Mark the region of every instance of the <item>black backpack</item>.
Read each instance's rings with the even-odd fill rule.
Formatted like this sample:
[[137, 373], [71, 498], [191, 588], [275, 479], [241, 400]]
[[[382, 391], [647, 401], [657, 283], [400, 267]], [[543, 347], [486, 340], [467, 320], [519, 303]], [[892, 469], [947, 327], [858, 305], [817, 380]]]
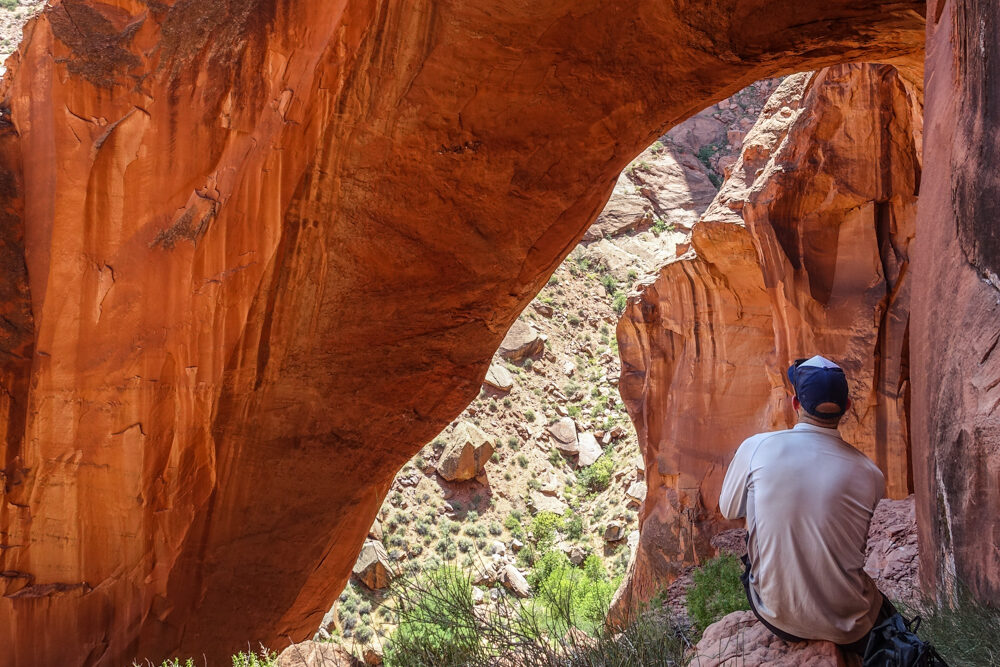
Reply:
[[863, 667], [947, 667], [947, 665], [931, 644], [920, 639], [916, 633], [921, 621], [919, 616], [908, 622], [901, 614], [895, 613], [886, 620], [875, 626], [871, 632], [863, 660]]

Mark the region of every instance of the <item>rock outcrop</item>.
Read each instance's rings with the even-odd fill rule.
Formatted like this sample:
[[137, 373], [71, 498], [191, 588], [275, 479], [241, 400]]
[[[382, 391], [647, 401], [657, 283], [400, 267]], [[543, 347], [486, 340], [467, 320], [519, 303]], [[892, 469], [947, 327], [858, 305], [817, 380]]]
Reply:
[[985, 600], [1000, 600], [1000, 423], [1000, 355], [996, 354], [1000, 331], [1000, 232], [997, 209], [1000, 193], [1000, 134], [1000, 111], [995, 96], [1000, 84], [1000, 20], [995, 5], [985, 0], [932, 0], [928, 5], [927, 101], [926, 114], [927, 141], [914, 258], [924, 279], [914, 286], [912, 343], [914, 472], [921, 551], [921, 573], [928, 585], [947, 597], [957, 578]]
[[393, 568], [388, 555], [382, 543], [376, 540], [368, 539], [364, 544], [357, 560], [353, 568], [353, 574], [370, 589], [377, 590], [387, 588], [393, 577]]
[[800, 643], [789, 643], [777, 638], [758, 621], [750, 611], [738, 611], [729, 614], [707, 628], [695, 649], [695, 654], [689, 663], [693, 667], [734, 667], [738, 665], [753, 666], [767, 665], [771, 667], [846, 667], [855, 663], [847, 661], [842, 653], [834, 643], [827, 641], [812, 641]]
[[449, 4], [393, 0], [283, 3], [55, 0], [31, 23], [0, 87], [1, 355], [0, 641], [2, 665], [114, 665], [181, 654], [225, 660], [232, 651], [262, 641], [274, 647], [310, 636], [346, 579], [393, 474], [472, 399], [506, 330], [599, 212], [623, 166], [669, 126], [755, 79], [850, 60], [920, 57], [924, 4], [915, 0], [809, 3], [718, 0], [684, 13], [673, 3], [562, 0], [514, 5], [486, 0]]
[[920, 165], [920, 112], [916, 96], [891, 66], [847, 65], [788, 77], [771, 98], [745, 142], [743, 152], [715, 201], [692, 231], [692, 250], [662, 268], [655, 280], [642, 285], [619, 324], [618, 336], [623, 364], [620, 388], [646, 459], [647, 499], [641, 510], [641, 537], [630, 582], [621, 595], [634, 602], [646, 599], [684, 567], [714, 555], [711, 536], [736, 524], [724, 521], [718, 511], [718, 496], [726, 466], [741, 441], [756, 432], [784, 428], [795, 422], [783, 371], [794, 358], [820, 353], [838, 360], [848, 373], [854, 406], [843, 422], [842, 434], [877, 462], [887, 476], [889, 495], [903, 497], [911, 491], [908, 420], [909, 391], [908, 348], [909, 246], [913, 236]]

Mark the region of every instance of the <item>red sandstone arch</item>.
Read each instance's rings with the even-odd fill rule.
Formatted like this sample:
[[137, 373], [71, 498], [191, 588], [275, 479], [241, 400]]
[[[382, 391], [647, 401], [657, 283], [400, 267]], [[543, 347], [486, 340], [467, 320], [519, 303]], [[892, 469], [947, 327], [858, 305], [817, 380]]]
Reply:
[[668, 126], [760, 77], [861, 59], [920, 66], [924, 3], [912, 1], [726, 1], [554, 0], [549, 2], [390, 0], [177, 2], [62, 0], [32, 24], [0, 91], [9, 113], [0, 124], [3, 293], [0, 546], [0, 665], [118, 665], [134, 658], [205, 653], [212, 659], [259, 640], [275, 645], [310, 634], [347, 576], [361, 540], [396, 469], [472, 398], [503, 332], [600, 210], [621, 167]]

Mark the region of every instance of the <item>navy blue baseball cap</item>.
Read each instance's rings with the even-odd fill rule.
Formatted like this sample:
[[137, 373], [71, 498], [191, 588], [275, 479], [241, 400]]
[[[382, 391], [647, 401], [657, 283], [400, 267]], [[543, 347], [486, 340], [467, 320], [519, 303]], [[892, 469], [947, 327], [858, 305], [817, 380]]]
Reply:
[[[819, 355], [808, 359], [799, 359], [788, 368], [787, 374], [801, 406], [810, 414], [822, 419], [836, 419], [842, 417], [848, 406], [848, 384], [843, 370], [835, 363]], [[818, 406], [825, 403], [831, 403], [840, 407], [839, 411], [818, 411]]]

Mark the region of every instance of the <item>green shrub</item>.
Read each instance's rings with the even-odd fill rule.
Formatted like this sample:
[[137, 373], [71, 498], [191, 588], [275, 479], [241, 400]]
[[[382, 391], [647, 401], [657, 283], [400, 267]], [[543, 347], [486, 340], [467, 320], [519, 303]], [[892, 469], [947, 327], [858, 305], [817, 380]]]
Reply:
[[602, 286], [604, 287], [607, 294], [610, 295], [616, 291], [617, 287], [617, 281], [612, 274], [606, 274], [601, 281]]
[[534, 422], [536, 418], [535, 411], [529, 409], [524, 412], [525, 419], [529, 422]]
[[554, 545], [556, 536], [556, 531], [562, 528], [563, 518], [553, 512], [543, 511], [535, 515], [531, 523], [531, 531], [534, 540], [540, 551], [544, 553]]
[[549, 453], [548, 460], [550, 464], [556, 467], [561, 466], [564, 462], [563, 457], [560, 452], [557, 448], [553, 447]]
[[[629, 665], [672, 667], [683, 665], [683, 640], [659, 617], [647, 613], [623, 630], [605, 630], [603, 623], [590, 621], [586, 617], [595, 617], [613, 583], [598, 571], [573, 568], [553, 557], [538, 595], [532, 600], [524, 601], [505, 595], [488, 608], [475, 609], [472, 603], [471, 586], [468, 576], [454, 570], [440, 570], [428, 576], [397, 580], [395, 591], [400, 602], [397, 618], [398, 628], [387, 643], [385, 664], [389, 667], [460, 666], [483, 667], [501, 664], [534, 665], [541, 667], [607, 667]], [[568, 626], [592, 632], [593, 637], [582, 640], [578, 633], [566, 633]]]
[[524, 469], [527, 468], [528, 462], [527, 457], [523, 454], [519, 454], [517, 458], [517, 462], [520, 467]]
[[450, 567], [443, 567], [417, 580], [394, 587], [398, 595], [397, 628], [385, 646], [385, 664], [390, 667], [398, 665], [460, 665], [468, 662], [481, 651], [475, 625], [469, 621], [474, 617], [471, 583], [468, 575]]
[[564, 522], [566, 534], [570, 539], [577, 540], [581, 538], [583, 533], [583, 523], [582, 516], [578, 513], [574, 513], [569, 519]]
[[277, 654], [269, 651], [262, 646], [258, 654], [250, 651], [244, 653], [242, 651], [232, 657], [232, 663], [233, 667], [275, 667], [277, 664]]
[[[619, 290], [613, 295], [612, 304], [613, 309], [619, 316], [623, 314], [625, 309], [627, 306], [627, 296], [624, 291]], [[617, 352], [617, 346], [615, 345], [616, 350]]]
[[703, 632], [708, 626], [731, 612], [750, 609], [740, 579], [742, 567], [739, 559], [732, 555], [724, 554], [708, 561], [693, 572], [694, 585], [689, 589], [686, 599], [689, 614], [699, 633]]
[[520, 539], [524, 539], [524, 530], [519, 517], [512, 514], [505, 519], [504, 525], [513, 537]]
[[537, 597], [544, 605], [550, 617], [549, 624], [560, 629], [572, 627], [580, 628], [589, 633], [595, 631], [605, 616], [611, 600], [619, 582], [610, 580], [605, 569], [596, 555], [589, 556], [583, 569], [574, 568], [562, 551], [550, 551], [538, 561], [532, 574], [533, 587], [537, 593]]
[[578, 474], [578, 483], [587, 493], [594, 494], [604, 490], [609, 486], [612, 475], [614, 471], [614, 464], [611, 458], [605, 454], [600, 457], [589, 467], [585, 469]]

